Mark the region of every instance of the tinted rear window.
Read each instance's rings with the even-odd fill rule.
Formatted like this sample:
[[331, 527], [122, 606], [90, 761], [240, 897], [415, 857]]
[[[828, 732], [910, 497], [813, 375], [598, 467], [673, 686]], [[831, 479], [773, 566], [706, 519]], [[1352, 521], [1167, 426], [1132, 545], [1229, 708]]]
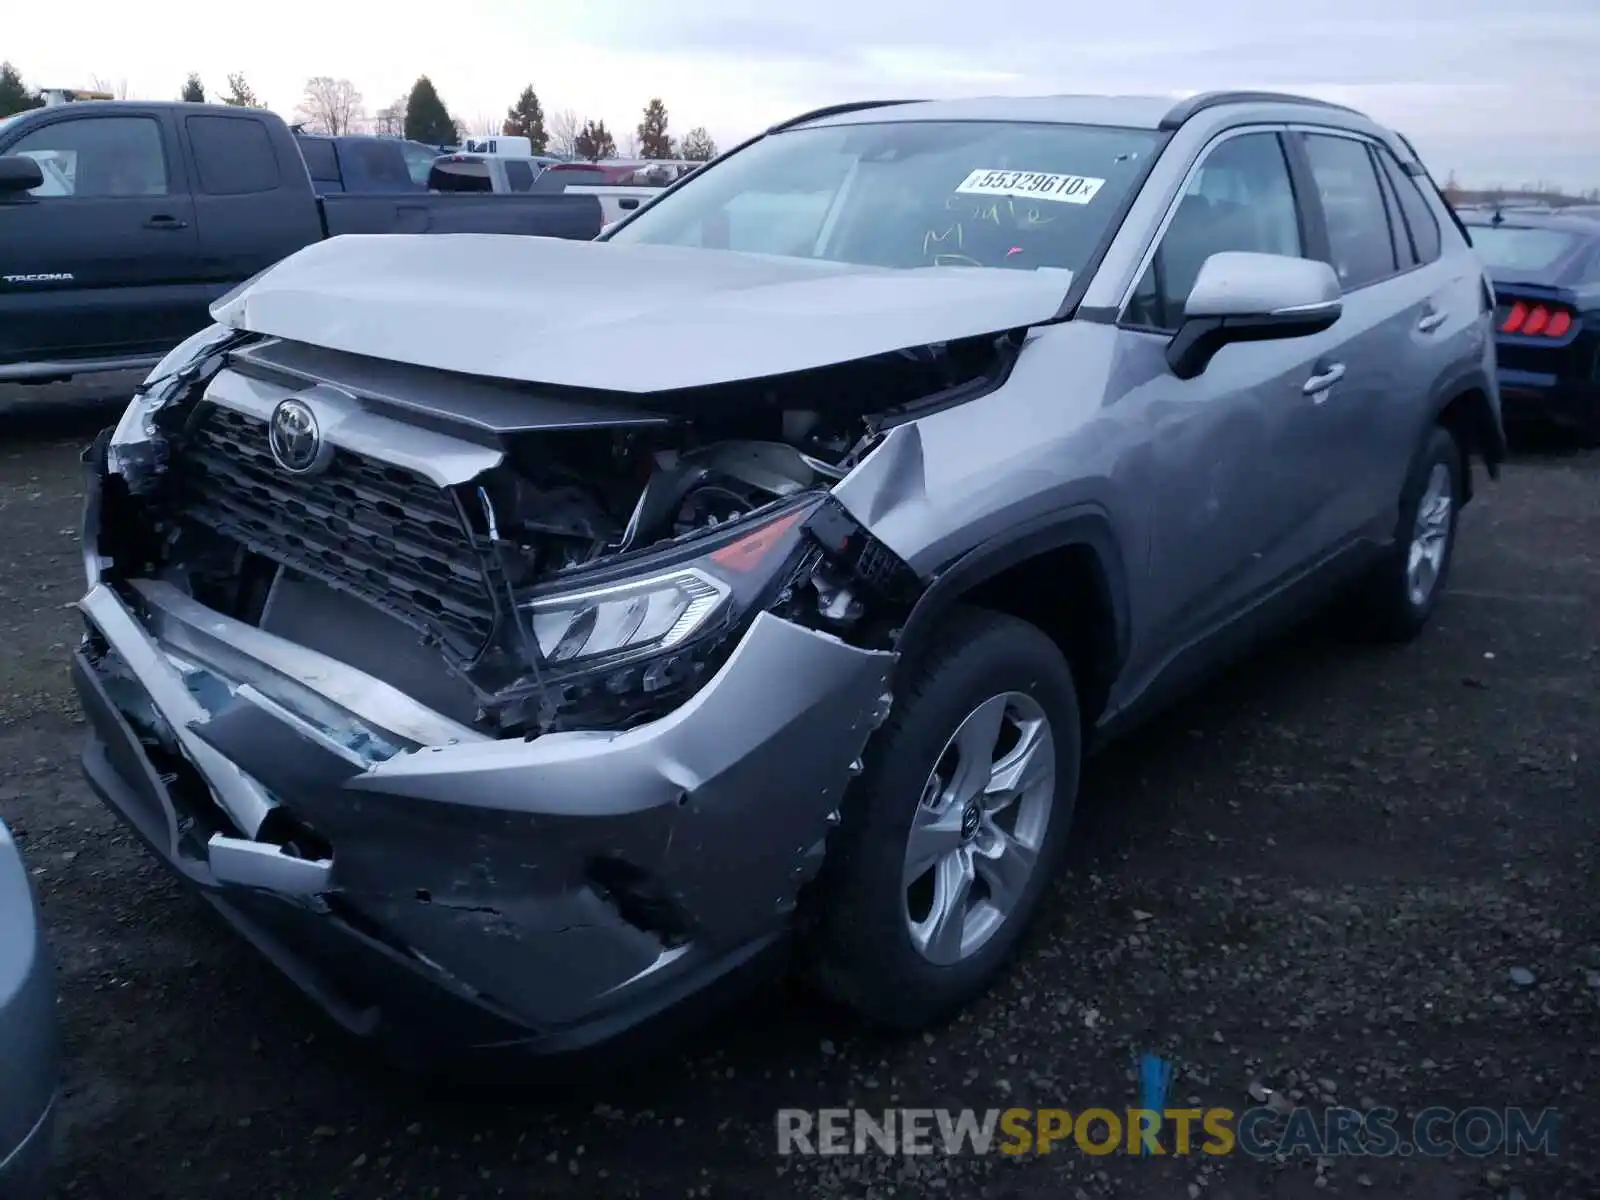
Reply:
[[436, 160], [429, 171], [428, 186], [430, 190], [445, 192], [492, 192], [493, 186], [488, 167], [482, 160], [453, 158]]
[[279, 174], [275, 151], [268, 131], [260, 120], [242, 117], [189, 116], [185, 123], [194, 155], [202, 192], [212, 195], [240, 195], [272, 191], [279, 185]]
[[1564, 259], [1576, 249], [1581, 239], [1576, 234], [1559, 230], [1508, 226], [1470, 225], [1474, 248], [1488, 267], [1520, 271], [1539, 271], [1550, 267]]
[[413, 187], [414, 182], [398, 143], [379, 139], [367, 140], [350, 139], [343, 143], [342, 149], [360, 182], [403, 190]]
[[341, 178], [333, 145], [329, 141], [317, 139], [301, 139], [298, 144], [312, 179], [321, 182], [339, 182]]
[[600, 169], [574, 168], [556, 167], [547, 173], [551, 184], [557, 186], [587, 186], [606, 185], [608, 177], [607, 173]]

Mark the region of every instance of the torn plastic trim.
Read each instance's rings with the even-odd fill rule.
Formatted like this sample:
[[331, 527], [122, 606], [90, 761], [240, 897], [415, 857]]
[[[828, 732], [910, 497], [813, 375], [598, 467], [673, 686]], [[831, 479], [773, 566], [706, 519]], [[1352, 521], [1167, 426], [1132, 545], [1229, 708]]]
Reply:
[[277, 804], [259, 784], [198, 737], [191, 726], [208, 721], [211, 715], [196, 697], [177, 666], [164, 653], [110, 588], [97, 584], [77, 605], [111, 646], [147, 694], [155, 710], [171, 731], [180, 749], [211, 786], [216, 801], [237, 828], [253, 839], [268, 814]]
[[[334, 733], [347, 729], [353, 720], [391, 738], [417, 746], [441, 746], [487, 740], [487, 735], [456, 722], [418, 702], [396, 688], [332, 658], [215, 611], [183, 594], [173, 584], [138, 578], [128, 584], [139, 599], [156, 638], [210, 666], [229, 679], [250, 686], [320, 730], [332, 749], [347, 744]], [[99, 587], [90, 596], [103, 592], [124, 614], [129, 611], [109, 588]], [[154, 649], [157, 643], [134, 623], [141, 637]]]
[[155, 425], [156, 415], [191, 387], [217, 374], [231, 349], [251, 339], [251, 335], [219, 325], [211, 325], [190, 336], [167, 354], [136, 389], [112, 431], [105, 449], [105, 470], [124, 477], [131, 490], [137, 492], [149, 485], [165, 466], [165, 441]]
[[286, 896], [309, 898], [332, 890], [333, 861], [329, 859], [312, 860], [293, 857], [277, 845], [213, 834], [207, 843], [208, 863], [216, 883], [271, 891]]

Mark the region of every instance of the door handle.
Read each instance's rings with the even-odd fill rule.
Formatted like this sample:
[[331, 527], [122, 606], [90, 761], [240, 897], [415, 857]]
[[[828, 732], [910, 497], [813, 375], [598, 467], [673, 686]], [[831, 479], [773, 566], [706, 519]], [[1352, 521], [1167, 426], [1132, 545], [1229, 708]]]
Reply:
[[1330, 388], [1344, 377], [1346, 370], [1345, 364], [1335, 363], [1330, 365], [1323, 371], [1310, 377], [1303, 386], [1303, 393], [1308, 396], [1313, 396]]
[[187, 227], [187, 222], [178, 219], [169, 215], [162, 214], [150, 217], [145, 223], [145, 228], [156, 230], [180, 230]]
[[637, 209], [640, 205], [640, 199], [633, 197], [619, 199], [618, 204], [619, 208], [625, 210], [632, 210]]
[[1416, 327], [1419, 332], [1430, 333], [1441, 327], [1447, 319], [1447, 313], [1440, 311], [1430, 311], [1418, 320]]

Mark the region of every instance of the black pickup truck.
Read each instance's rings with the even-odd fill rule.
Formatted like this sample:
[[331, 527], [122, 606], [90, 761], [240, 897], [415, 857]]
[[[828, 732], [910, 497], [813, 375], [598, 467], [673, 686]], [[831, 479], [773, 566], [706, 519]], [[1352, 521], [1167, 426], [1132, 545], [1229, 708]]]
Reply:
[[307, 244], [339, 234], [404, 233], [507, 233], [590, 240], [601, 232], [602, 214], [598, 198], [581, 195], [379, 193], [318, 195], [295, 136], [279, 117], [267, 111], [198, 104], [95, 101], [35, 109], [0, 121], [0, 382], [46, 382], [94, 372], [146, 368], [207, 321], [209, 304], [226, 291]]

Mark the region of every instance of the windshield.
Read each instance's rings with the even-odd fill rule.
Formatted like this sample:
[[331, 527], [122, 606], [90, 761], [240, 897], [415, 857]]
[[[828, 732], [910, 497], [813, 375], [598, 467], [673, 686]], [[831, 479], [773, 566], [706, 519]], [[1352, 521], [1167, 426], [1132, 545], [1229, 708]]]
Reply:
[[1486, 265], [1493, 269], [1524, 271], [1538, 271], [1550, 267], [1573, 251], [1579, 240], [1576, 234], [1558, 230], [1509, 226], [1473, 225], [1471, 229], [1472, 244]]
[[1081, 270], [1159, 143], [1156, 132], [1075, 125], [986, 122], [897, 122], [800, 128], [769, 135], [663, 196], [610, 236], [615, 242], [693, 246], [899, 268], [945, 265]]

